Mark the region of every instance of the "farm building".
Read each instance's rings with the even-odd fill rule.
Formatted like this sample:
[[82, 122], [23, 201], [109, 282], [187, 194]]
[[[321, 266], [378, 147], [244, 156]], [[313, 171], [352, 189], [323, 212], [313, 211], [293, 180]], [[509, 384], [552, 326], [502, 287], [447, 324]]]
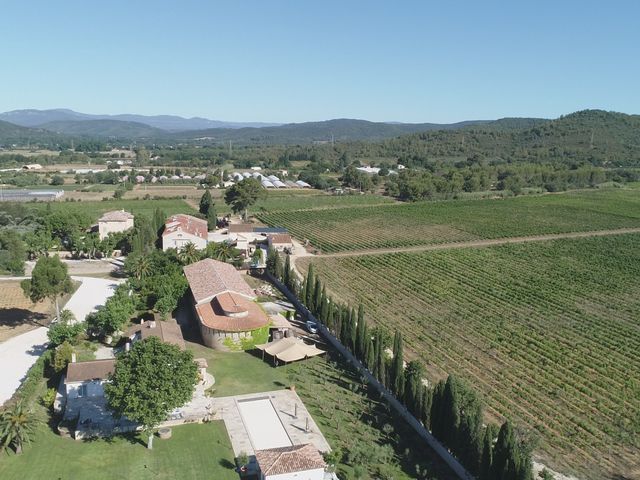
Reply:
[[154, 336], [158, 338], [165, 343], [173, 344], [183, 350], [185, 349], [185, 345], [183, 336], [180, 327], [174, 319], [163, 321], [154, 316], [154, 320], [141, 321], [141, 323], [130, 328], [127, 333], [130, 342], [134, 342]]
[[61, 198], [64, 194], [64, 190], [36, 190], [0, 189], [0, 201], [15, 202], [46, 201], [53, 201]]
[[42, 165], [35, 163], [33, 164], [27, 164], [23, 165], [22, 169], [25, 170], [40, 170], [43, 168]]
[[317, 449], [311, 444], [305, 444], [258, 450], [254, 453], [260, 470], [260, 480], [323, 480], [325, 477], [325, 472], [326, 464], [322, 456]]
[[201, 250], [206, 248], [208, 237], [208, 228], [207, 221], [185, 214], [178, 214], [167, 218], [162, 236], [162, 246], [165, 251], [171, 248], [179, 250], [189, 243], [195, 244], [196, 248]]
[[218, 349], [230, 343], [237, 343], [242, 339], [251, 337], [254, 331], [267, 327], [271, 320], [256, 301], [256, 295], [239, 273], [232, 265], [211, 259], [206, 259], [184, 267], [184, 272], [188, 282], [192, 295], [196, 317], [198, 321], [202, 337], [206, 346]]
[[269, 248], [273, 248], [279, 252], [285, 252], [289, 253], [293, 252], [294, 248], [293, 242], [290, 234], [286, 233], [279, 233], [275, 234], [267, 234], [267, 240]]
[[134, 216], [130, 213], [123, 210], [113, 211], [107, 212], [100, 217], [98, 221], [98, 231], [100, 240], [106, 238], [109, 234], [114, 233], [124, 232], [134, 227]]

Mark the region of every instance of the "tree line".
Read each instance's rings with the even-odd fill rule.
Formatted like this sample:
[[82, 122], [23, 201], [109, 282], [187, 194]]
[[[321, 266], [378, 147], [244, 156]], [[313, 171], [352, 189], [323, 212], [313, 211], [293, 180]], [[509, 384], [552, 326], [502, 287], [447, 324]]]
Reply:
[[408, 410], [420, 422], [457, 457], [464, 466], [481, 480], [532, 480], [531, 448], [524, 436], [507, 420], [499, 428], [493, 424], [484, 425], [482, 401], [467, 383], [453, 375], [431, 387], [424, 382], [425, 368], [420, 361], [414, 359], [405, 364], [403, 338], [398, 330], [392, 336], [381, 326], [370, 327], [365, 318], [364, 306], [360, 303], [357, 308], [334, 301], [326, 292], [326, 287], [310, 265], [306, 276], [300, 281], [291, 265], [289, 256], [285, 254], [284, 261], [276, 250], [269, 249], [266, 265], [268, 271], [283, 283], [332, 334], [359, 359], [362, 363]]

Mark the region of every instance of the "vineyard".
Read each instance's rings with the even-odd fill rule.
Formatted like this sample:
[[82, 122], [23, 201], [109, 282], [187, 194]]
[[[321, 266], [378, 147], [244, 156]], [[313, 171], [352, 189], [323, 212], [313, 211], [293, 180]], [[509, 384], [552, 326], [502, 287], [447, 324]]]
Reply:
[[[607, 237], [511, 245], [479, 249], [456, 249], [416, 254], [401, 253], [311, 260], [333, 295], [352, 304], [363, 301], [369, 320], [401, 331], [413, 357], [419, 357], [426, 365], [431, 382], [453, 372], [470, 381], [483, 396], [489, 416], [497, 420], [506, 417], [527, 428], [529, 435], [540, 440], [534, 453], [559, 471], [576, 473], [582, 478], [640, 478], [640, 275], [640, 235], [631, 234]], [[306, 268], [310, 259], [298, 260], [298, 265]]]
[[392, 198], [383, 196], [370, 194], [356, 195], [333, 195], [321, 193], [317, 190], [269, 190], [267, 198], [258, 202], [253, 208], [254, 211], [266, 212], [315, 209], [352, 207], [359, 206], [391, 204], [396, 203]]
[[484, 239], [635, 227], [640, 227], [640, 196], [637, 190], [612, 189], [563, 194], [502, 199], [434, 202], [311, 210], [292, 210], [258, 214], [258, 218], [269, 225], [286, 227], [296, 238], [309, 240], [312, 246], [325, 253], [359, 250], [405, 247]]

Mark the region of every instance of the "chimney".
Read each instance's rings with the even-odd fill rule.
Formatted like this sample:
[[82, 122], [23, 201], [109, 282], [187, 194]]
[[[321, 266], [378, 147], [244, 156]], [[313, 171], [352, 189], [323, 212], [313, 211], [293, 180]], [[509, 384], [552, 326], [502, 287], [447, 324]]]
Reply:
[[127, 341], [125, 344], [125, 352], [129, 352], [131, 347], [131, 342]]
[[142, 317], [140, 320], [140, 324], [143, 325], [144, 324], [144, 320]]
[[71, 357], [71, 363], [76, 363], [77, 359], [76, 354], [75, 352], [72, 352]]
[[151, 320], [149, 323], [149, 328], [156, 328], [156, 322], [155, 320]]

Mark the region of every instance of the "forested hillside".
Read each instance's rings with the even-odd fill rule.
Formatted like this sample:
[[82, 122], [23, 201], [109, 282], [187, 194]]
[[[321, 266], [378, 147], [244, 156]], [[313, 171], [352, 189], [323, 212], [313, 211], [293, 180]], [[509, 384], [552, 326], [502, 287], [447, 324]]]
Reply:
[[458, 131], [445, 131], [425, 132], [400, 137], [370, 146], [370, 154], [380, 156], [397, 156], [400, 162], [409, 166], [424, 166], [435, 158], [482, 156], [486, 158], [513, 162], [517, 161], [544, 162], [561, 160], [566, 162], [585, 163], [603, 166], [640, 166], [640, 116], [597, 110], [586, 110], [561, 117], [555, 120], [542, 122], [526, 128], [500, 128], [508, 125], [507, 119], [485, 125], [468, 127]]

